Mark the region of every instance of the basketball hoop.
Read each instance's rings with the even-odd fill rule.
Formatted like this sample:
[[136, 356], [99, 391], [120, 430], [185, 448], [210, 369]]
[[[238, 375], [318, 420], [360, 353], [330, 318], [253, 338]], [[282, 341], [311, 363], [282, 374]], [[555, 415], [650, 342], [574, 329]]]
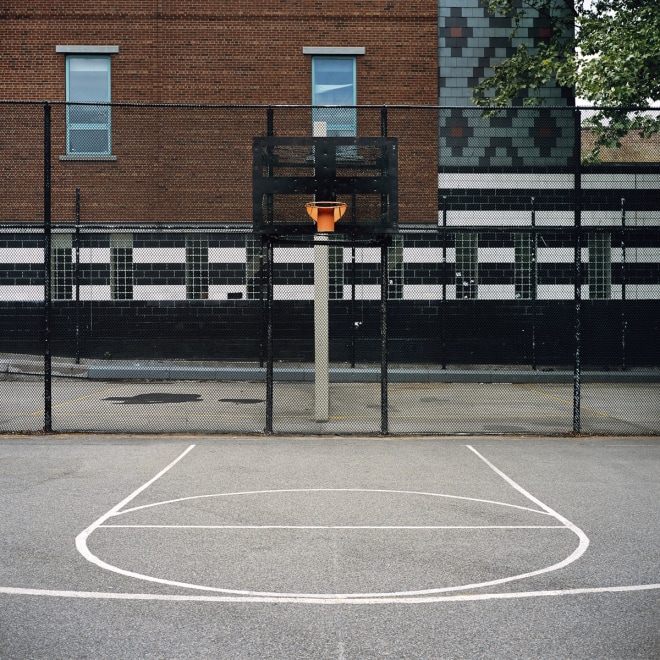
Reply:
[[334, 232], [334, 225], [344, 214], [348, 204], [341, 202], [336, 202], [314, 201], [306, 204], [306, 209], [308, 214], [317, 225], [317, 232]]

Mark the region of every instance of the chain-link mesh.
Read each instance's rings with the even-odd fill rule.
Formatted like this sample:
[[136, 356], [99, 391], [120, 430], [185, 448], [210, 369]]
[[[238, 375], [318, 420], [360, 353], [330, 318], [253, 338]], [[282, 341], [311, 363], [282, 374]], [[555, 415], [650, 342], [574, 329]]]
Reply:
[[[489, 118], [471, 108], [343, 108], [0, 104], [0, 158], [0, 429], [7, 431], [68, 431], [344, 433], [658, 433], [660, 253], [660, 141], [630, 133], [619, 150], [602, 149], [600, 165], [579, 165], [594, 143], [573, 108], [509, 109]], [[396, 138], [396, 180], [370, 162], [369, 147], [339, 145], [333, 174], [325, 178], [307, 144], [293, 167], [281, 158], [266, 166], [267, 177], [316, 176], [325, 191], [332, 191], [334, 176], [380, 176], [378, 193], [345, 195], [348, 211], [330, 234], [254, 231], [253, 138]], [[304, 204], [313, 199], [293, 187], [261, 199], [265, 222], [310, 225]], [[358, 235], [349, 229], [386, 211], [394, 189], [397, 195], [398, 229]]]

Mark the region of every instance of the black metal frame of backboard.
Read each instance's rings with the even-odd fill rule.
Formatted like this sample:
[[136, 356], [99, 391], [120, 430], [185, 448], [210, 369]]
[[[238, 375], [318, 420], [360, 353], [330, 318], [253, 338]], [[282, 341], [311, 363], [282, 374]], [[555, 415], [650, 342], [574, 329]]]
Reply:
[[378, 137], [254, 137], [253, 142], [253, 227], [255, 233], [263, 235], [310, 235], [316, 233], [316, 227], [307, 217], [304, 204], [290, 213], [291, 217], [282, 218], [280, 213], [276, 213], [274, 198], [280, 195], [308, 195], [308, 200], [331, 201], [357, 200], [362, 195], [380, 195], [380, 209], [373, 217], [362, 218], [355, 212], [336, 225], [336, 232], [355, 237], [375, 237], [398, 232], [398, 142], [396, 138]]

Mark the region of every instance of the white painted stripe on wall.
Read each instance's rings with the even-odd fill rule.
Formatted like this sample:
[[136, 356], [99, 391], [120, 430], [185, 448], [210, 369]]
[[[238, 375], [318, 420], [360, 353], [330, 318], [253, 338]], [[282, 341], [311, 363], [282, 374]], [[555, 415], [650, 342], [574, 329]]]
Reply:
[[[478, 226], [482, 225], [505, 226], [527, 226], [531, 225], [531, 213], [528, 211], [489, 211], [467, 210], [455, 210], [447, 213], [447, 225], [451, 227], [454, 226]], [[441, 220], [441, 213], [439, 217]]]
[[477, 253], [478, 263], [515, 263], [515, 248], [511, 247], [478, 247]]
[[26, 285], [2, 285], [0, 288], [0, 301], [43, 301], [44, 297], [44, 286]]
[[109, 285], [80, 285], [80, 299], [84, 301], [94, 301], [111, 300], [111, 290]]
[[479, 284], [478, 289], [478, 298], [484, 300], [510, 300], [515, 299], [515, 285], [511, 284]]
[[537, 263], [573, 263], [574, 259], [574, 252], [573, 248], [539, 247], [537, 251]]
[[660, 284], [637, 284], [635, 285], [626, 285], [626, 299], [632, 299], [645, 300], [649, 299], [656, 300], [660, 299]]
[[134, 285], [133, 290], [133, 296], [135, 300], [186, 300], [186, 289], [185, 285]]
[[626, 213], [626, 225], [632, 227], [647, 227], [645, 226], [654, 227], [660, 225], [660, 211], [635, 211]]
[[404, 284], [403, 291], [403, 296], [405, 300], [442, 300], [442, 285], [436, 284], [430, 285], [408, 284]]
[[247, 287], [244, 285], [209, 285], [208, 290], [208, 298], [214, 300], [228, 300], [228, 293], [241, 293], [243, 301], [247, 296]]
[[[357, 263], [380, 263], [380, 249], [371, 247], [367, 248], [362, 247], [358, 247], [355, 251]], [[345, 263], [351, 263], [352, 259], [351, 248], [344, 248], [343, 259]]]
[[[362, 285], [356, 286], [356, 300], [380, 300], [380, 285], [374, 284]], [[344, 285], [343, 290], [344, 299], [350, 300], [352, 293], [350, 285]]]
[[637, 174], [637, 189], [656, 189], [660, 188], [660, 177], [656, 174]]
[[[110, 264], [110, 247], [80, 247], [80, 264]], [[75, 253], [73, 257], [75, 261]]]
[[212, 247], [208, 249], [208, 257], [209, 263], [238, 263], [245, 264], [247, 259], [246, 248], [236, 247]]
[[442, 263], [442, 248], [437, 248], [405, 247], [404, 245], [403, 252], [403, 257], [404, 263]]
[[33, 247], [28, 248], [0, 248], [0, 263], [25, 264], [38, 263], [43, 264], [44, 262], [43, 248]]
[[574, 212], [569, 210], [565, 211], [538, 210], [535, 217], [537, 227], [538, 226], [559, 226], [561, 227], [574, 225], [575, 219]]
[[621, 226], [621, 215], [620, 211], [607, 211], [583, 210], [581, 216], [581, 222], [582, 226]]
[[581, 184], [583, 189], [633, 189], [636, 187], [635, 174], [613, 173], [582, 173]]
[[274, 285], [273, 290], [273, 296], [274, 300], [314, 300], [314, 285]]
[[537, 287], [537, 298], [540, 300], [572, 300], [574, 297], [574, 290], [572, 285], [568, 284], [539, 284]]
[[439, 173], [438, 178], [438, 188], [469, 189], [477, 189], [482, 188], [493, 189], [502, 188], [525, 189], [569, 189], [574, 187], [574, 176], [570, 174], [526, 173]]
[[166, 263], [185, 263], [186, 259], [186, 251], [184, 247], [135, 247], [133, 250], [133, 263], [161, 264]]
[[[660, 246], [658, 247], [637, 247], [633, 248], [627, 247], [625, 251], [626, 253], [626, 263], [656, 263], [660, 262]], [[622, 259], [622, 251], [620, 247], [614, 247], [611, 252], [611, 259], [612, 263], [621, 263]]]
[[310, 247], [304, 247], [278, 247], [274, 248], [273, 255], [274, 263], [314, 263], [314, 250]]

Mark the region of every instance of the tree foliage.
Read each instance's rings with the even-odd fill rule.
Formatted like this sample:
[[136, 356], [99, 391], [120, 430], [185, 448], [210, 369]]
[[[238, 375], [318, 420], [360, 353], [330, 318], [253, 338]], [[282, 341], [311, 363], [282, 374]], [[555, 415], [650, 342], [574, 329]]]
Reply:
[[[511, 104], [537, 105], [546, 102], [541, 89], [554, 84], [572, 89], [576, 98], [584, 99], [596, 109], [583, 124], [592, 130], [596, 136], [594, 148], [586, 159], [596, 161], [601, 147], [620, 147], [622, 137], [634, 129], [644, 138], [660, 131], [660, 115], [643, 112], [660, 99], [660, 0], [574, 0], [502, 0], [483, 0], [491, 14], [510, 17], [512, 24], [511, 40], [514, 54], [495, 66], [491, 74], [474, 89], [474, 103], [491, 109]], [[547, 36], [532, 46], [530, 40], [521, 38], [521, 29], [530, 25], [533, 17], [540, 17], [548, 24]]]

